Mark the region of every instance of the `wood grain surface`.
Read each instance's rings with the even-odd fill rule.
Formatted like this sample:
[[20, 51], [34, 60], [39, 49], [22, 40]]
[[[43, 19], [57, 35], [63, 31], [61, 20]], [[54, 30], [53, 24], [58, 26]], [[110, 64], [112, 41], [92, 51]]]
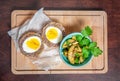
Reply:
[[[59, 66], [53, 67], [55, 68], [50, 69], [50, 71], [45, 71], [39, 68], [33, 64], [31, 63], [30, 59], [22, 54], [23, 53], [17, 52], [17, 51], [15, 47], [14, 42], [15, 41], [11, 40], [12, 46], [11, 50], [12, 62], [11, 69], [12, 67], [12, 72], [15, 74], [74, 74], [89, 74], [106, 73], [108, 69], [108, 63], [107, 40], [107, 14], [103, 11], [75, 11], [71, 10], [67, 11], [63, 10], [44, 10], [44, 12], [51, 20], [62, 24], [65, 29], [65, 33], [66, 35], [70, 33], [76, 32], [80, 32], [82, 28], [83, 28], [88, 25], [92, 27], [93, 33], [91, 37], [92, 40], [97, 42], [98, 46], [103, 50], [103, 54], [98, 57], [92, 59], [92, 61], [87, 65], [83, 67], [77, 68], [72, 68], [68, 66], [63, 62], [61, 62]], [[35, 11], [36, 10], [16, 10], [12, 12], [11, 19], [11, 28], [14, 28], [23, 24], [26, 20], [31, 18], [34, 15]]]
[[[119, 61], [120, 57], [120, 36], [119, 38], [120, 32], [120, 1], [118, 0], [0, 0], [0, 81], [39, 81], [43, 80], [41, 81], [119, 81], [120, 79], [119, 74], [120, 76], [120, 65]], [[11, 12], [14, 10], [37, 10], [42, 7], [45, 7], [45, 10], [103, 10], [107, 12], [108, 16], [108, 56], [108, 67], [109, 69], [107, 73], [105, 74], [91, 74], [93, 75], [87, 74], [83, 75], [77, 74], [73, 74], [69, 75], [65, 74], [59, 75], [48, 75], [50, 74], [44, 75], [14, 75], [11, 71], [11, 41], [10, 43], [11, 38], [9, 37], [7, 33], [11, 28]]]

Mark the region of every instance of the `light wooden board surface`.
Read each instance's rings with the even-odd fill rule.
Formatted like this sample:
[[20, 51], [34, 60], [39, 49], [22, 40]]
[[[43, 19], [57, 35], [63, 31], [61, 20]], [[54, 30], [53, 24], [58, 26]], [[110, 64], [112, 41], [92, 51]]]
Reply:
[[[45, 10], [44, 13], [48, 16], [54, 21], [61, 23], [65, 28], [66, 35], [67, 34], [74, 32], [78, 32], [84, 27], [87, 25], [91, 26], [93, 30], [93, 35], [91, 36], [92, 40], [97, 42], [98, 46], [103, 50], [103, 54], [98, 57], [94, 57], [91, 62], [87, 65], [83, 67], [77, 68], [72, 68], [68, 66], [64, 63], [63, 62], [58, 66], [55, 67], [49, 71], [45, 71], [41, 69], [40, 69], [34, 65], [33, 65], [29, 59], [19, 52], [17, 52], [14, 43], [12, 39], [11, 42], [11, 55], [12, 61], [11, 65], [12, 71], [14, 74], [93, 74], [102, 73], [106, 73], [108, 69], [108, 64], [107, 41], [107, 14], [103, 11], [65, 11], [49, 10]], [[11, 17], [11, 28], [14, 28], [23, 24], [26, 20], [31, 18], [34, 14], [37, 11], [35, 10], [16, 10], [12, 12]]]

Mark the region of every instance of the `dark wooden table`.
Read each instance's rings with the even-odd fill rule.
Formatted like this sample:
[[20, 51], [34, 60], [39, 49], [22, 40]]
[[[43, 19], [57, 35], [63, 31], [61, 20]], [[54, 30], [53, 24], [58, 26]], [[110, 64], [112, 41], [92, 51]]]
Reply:
[[[120, 1], [118, 0], [0, 0], [0, 81], [120, 81]], [[36, 10], [40, 8], [44, 6], [46, 10], [74, 10], [103, 10], [107, 12], [108, 16], [108, 55], [109, 61], [108, 59], [109, 65], [108, 72], [105, 74], [83, 74], [85, 75], [79, 74], [74, 74], [66, 75], [68, 74], [56, 75], [14, 75], [11, 71], [11, 41], [10, 43], [11, 38], [8, 36], [7, 31], [10, 30], [11, 26], [11, 12], [14, 10], [22, 10], [20, 9], [29, 10]]]

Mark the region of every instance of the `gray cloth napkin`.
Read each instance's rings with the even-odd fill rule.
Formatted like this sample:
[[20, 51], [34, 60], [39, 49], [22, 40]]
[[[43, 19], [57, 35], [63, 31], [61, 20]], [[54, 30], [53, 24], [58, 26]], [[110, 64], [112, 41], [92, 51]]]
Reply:
[[37, 32], [40, 33], [41, 32], [41, 28], [49, 22], [52, 20], [48, 19], [50, 18], [46, 16], [43, 12], [43, 8], [41, 8], [41, 9], [37, 11], [33, 17], [25, 22], [23, 25], [10, 30], [11, 31], [8, 31], [9, 36], [11, 36], [15, 43], [15, 45], [17, 49], [18, 50], [19, 50], [18, 41], [21, 35], [28, 31], [32, 30]]
[[[41, 8], [41, 9], [37, 11], [33, 17], [25, 22], [22, 26], [16, 27], [15, 28], [10, 30], [11, 31], [8, 31], [9, 36], [11, 36], [14, 41], [15, 45], [17, 49], [18, 52], [19, 50], [19, 48], [18, 41], [21, 35], [30, 30], [37, 31], [35, 32], [41, 33], [41, 31], [42, 27], [51, 21], [43, 12], [43, 8]], [[50, 48], [44, 44], [44, 48], [45, 47], [43, 51], [39, 56], [38, 58], [37, 56], [37, 60], [35, 57], [35, 60], [31, 59], [30, 57], [30, 60], [32, 60], [32, 63], [37, 65], [39, 69], [40, 68], [41, 68], [47, 71], [48, 70], [53, 67], [59, 64], [60, 64], [61, 60], [59, 56], [59, 52], [58, 49], [59, 51], [59, 46], [57, 47], [50, 47]]]

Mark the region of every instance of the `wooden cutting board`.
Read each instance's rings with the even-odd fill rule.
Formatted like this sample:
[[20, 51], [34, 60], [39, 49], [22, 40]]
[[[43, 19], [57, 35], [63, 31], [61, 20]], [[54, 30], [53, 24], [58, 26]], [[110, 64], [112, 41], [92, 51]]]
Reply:
[[[74, 11], [54, 10], [45, 10], [44, 13], [54, 21], [61, 23], [65, 27], [66, 33], [67, 34], [74, 32], [78, 32], [84, 27], [87, 25], [91, 26], [93, 30], [93, 34], [91, 37], [93, 41], [97, 41], [98, 46], [103, 50], [103, 54], [98, 57], [94, 57], [91, 62], [87, 65], [83, 67], [77, 68], [72, 68], [68, 66], [63, 62], [58, 66], [54, 67], [55, 68], [48, 70], [50, 71], [45, 71], [32, 64], [29, 58], [24, 56], [24, 55], [19, 52], [17, 52], [13, 41], [11, 38], [11, 53], [12, 59], [11, 63], [12, 71], [14, 74], [93, 74], [102, 73], [106, 73], [108, 69], [108, 64], [107, 41], [107, 14], [103, 11]], [[16, 10], [12, 12], [11, 17], [11, 28], [16, 28], [14, 27], [19, 26], [23, 24], [26, 20], [31, 18], [34, 14], [37, 11], [35, 10]]]

